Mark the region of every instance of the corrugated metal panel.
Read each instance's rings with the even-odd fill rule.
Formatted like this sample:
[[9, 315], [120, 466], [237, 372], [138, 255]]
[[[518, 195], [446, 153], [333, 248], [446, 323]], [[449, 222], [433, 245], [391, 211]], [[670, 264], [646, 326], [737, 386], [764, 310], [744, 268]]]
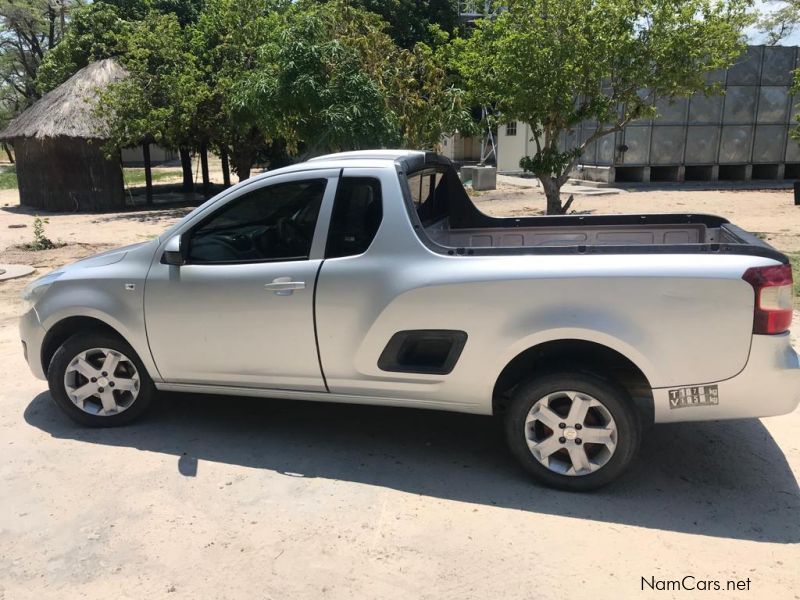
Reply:
[[[703, 94], [696, 94], [689, 99], [660, 100], [655, 104], [660, 116], [652, 120], [643, 119], [633, 122], [622, 132], [599, 140], [582, 159], [583, 164], [611, 164], [631, 166], [730, 165], [800, 163], [800, 145], [787, 134], [797, 125], [798, 110], [791, 94], [792, 72], [798, 64], [798, 47], [751, 46], [731, 69], [712, 72], [706, 75], [707, 82], [720, 84], [724, 90], [721, 95], [707, 97]], [[595, 125], [586, 123], [579, 131], [582, 140]], [[645, 96], [648, 90], [641, 90], [640, 95]]]
[[688, 98], [678, 98], [676, 99], [662, 99], [656, 102], [656, 108], [659, 114], [658, 118], [654, 120], [654, 124], [681, 124], [686, 122], [687, 114]]
[[[595, 133], [597, 127], [585, 127], [581, 129], [580, 136], [580, 143], [583, 144], [589, 137]], [[594, 163], [596, 163], [596, 143], [591, 143], [584, 151], [584, 156], [586, 156]]]
[[686, 129], [684, 124], [676, 126], [654, 126], [652, 130], [652, 136], [650, 152], [650, 163], [657, 165], [673, 165], [682, 163]]
[[786, 123], [789, 112], [790, 98], [789, 89], [785, 86], [762, 86], [759, 90], [757, 121], [759, 123]]
[[750, 154], [752, 139], [752, 125], [723, 126], [719, 154], [719, 164], [737, 164], [750, 162]]
[[752, 163], [773, 163], [782, 162], [784, 159], [785, 137], [787, 132], [786, 126], [782, 125], [760, 125], [756, 127], [753, 148], [753, 152]]
[[727, 85], [757, 85], [760, 81], [761, 62], [763, 47], [759, 46], [749, 46], [743, 56], [727, 71]]
[[716, 163], [718, 154], [720, 130], [719, 126], [708, 126], [698, 125], [698, 126], [688, 126], [685, 159], [686, 164], [694, 164], [699, 165]]
[[615, 151], [617, 144], [617, 136], [614, 134], [609, 134], [603, 137], [602, 137], [596, 142], [597, 148], [597, 164], [604, 165], [611, 165], [614, 160]]
[[753, 86], [728, 86], [725, 93], [723, 116], [723, 122], [727, 124], [741, 124], [752, 123], [755, 113], [757, 94], [757, 87]]
[[618, 162], [621, 164], [644, 165], [648, 164], [649, 156], [651, 127], [644, 126], [638, 127], [627, 127], [624, 132], [624, 144], [627, 148], [624, 153], [619, 154], [624, 158]]
[[716, 124], [720, 123], [722, 115], [723, 96], [707, 96], [701, 93], [692, 96], [690, 103], [688, 123], [693, 124], [708, 124], [712, 123]]
[[790, 86], [792, 83], [792, 71], [795, 67], [795, 59], [796, 47], [770, 46], [772, 47], [765, 47], [762, 67], [761, 82], [762, 85], [779, 85]]

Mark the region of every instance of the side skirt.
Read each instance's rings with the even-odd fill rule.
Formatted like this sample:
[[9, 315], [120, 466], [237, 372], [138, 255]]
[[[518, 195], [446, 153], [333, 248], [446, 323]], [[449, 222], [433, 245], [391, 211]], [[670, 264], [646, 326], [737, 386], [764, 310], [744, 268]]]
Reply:
[[401, 398], [394, 398], [363, 396], [320, 392], [275, 389], [266, 389], [230, 386], [221, 386], [178, 383], [163, 383], [155, 382], [155, 386], [159, 391], [204, 394], [257, 397], [294, 400], [322, 402], [388, 406], [427, 409], [476, 414], [491, 414], [486, 412], [485, 408], [474, 404]]

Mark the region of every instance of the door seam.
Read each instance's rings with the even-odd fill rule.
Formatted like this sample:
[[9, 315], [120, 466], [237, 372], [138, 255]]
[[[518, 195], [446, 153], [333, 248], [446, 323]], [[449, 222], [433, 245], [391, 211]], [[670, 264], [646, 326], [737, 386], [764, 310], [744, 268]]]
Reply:
[[316, 303], [318, 284], [322, 267], [325, 261], [324, 258], [320, 263], [315, 277], [313, 294], [312, 295], [312, 314], [313, 324], [315, 343], [320, 373], [322, 377], [326, 392], [330, 393], [322, 363], [321, 356], [317, 323], [317, 312]]

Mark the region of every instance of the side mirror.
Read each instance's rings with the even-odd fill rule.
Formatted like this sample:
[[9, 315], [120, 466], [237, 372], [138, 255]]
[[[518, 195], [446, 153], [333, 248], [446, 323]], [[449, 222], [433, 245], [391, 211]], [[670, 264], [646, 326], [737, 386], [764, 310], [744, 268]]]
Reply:
[[161, 263], [173, 266], [180, 266], [184, 264], [185, 260], [182, 252], [181, 243], [181, 235], [173, 235], [167, 242], [161, 259]]

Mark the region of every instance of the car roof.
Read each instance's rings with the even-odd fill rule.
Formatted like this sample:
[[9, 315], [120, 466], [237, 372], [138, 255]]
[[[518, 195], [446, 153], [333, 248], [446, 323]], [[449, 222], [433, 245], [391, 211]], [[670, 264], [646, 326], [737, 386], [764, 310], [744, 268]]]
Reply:
[[425, 152], [416, 150], [392, 149], [376, 149], [374, 150], [363, 150], [342, 152], [324, 155], [309, 159], [307, 162], [341, 160], [366, 159], [373, 159], [394, 161], [400, 158], [407, 158], [413, 156], [424, 156]]
[[377, 149], [342, 152], [324, 155], [308, 159], [305, 161], [262, 173], [251, 178], [251, 182], [279, 175], [304, 171], [353, 167], [368, 168], [394, 168], [400, 162], [406, 169], [415, 170], [428, 164], [439, 163], [451, 164], [448, 159], [431, 152], [417, 150], [395, 149]]

